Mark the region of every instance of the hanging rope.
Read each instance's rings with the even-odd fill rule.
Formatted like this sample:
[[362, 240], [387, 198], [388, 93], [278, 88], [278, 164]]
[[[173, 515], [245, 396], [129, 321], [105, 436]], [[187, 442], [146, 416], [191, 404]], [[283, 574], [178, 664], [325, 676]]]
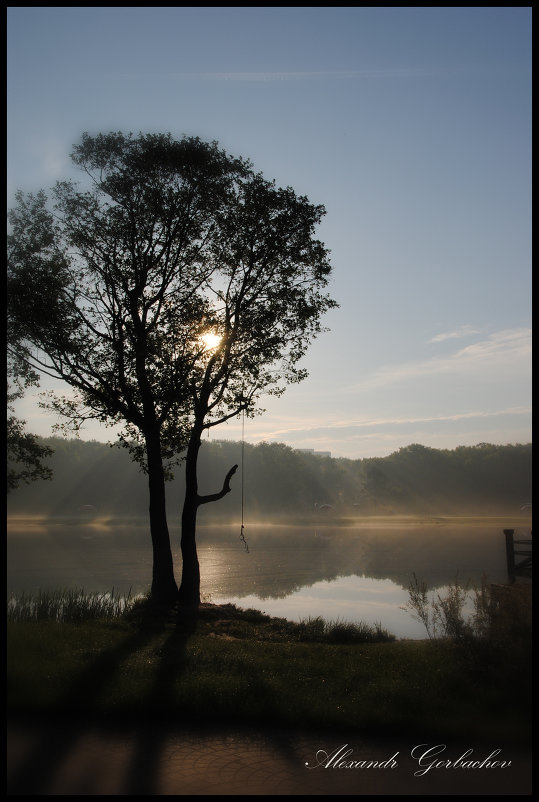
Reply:
[[243, 542], [245, 550], [248, 554], [249, 550], [248, 545], [244, 535], [244, 478], [245, 446], [245, 438], [244, 434], [245, 426], [245, 409], [242, 410], [242, 437], [241, 460], [241, 519], [240, 540]]

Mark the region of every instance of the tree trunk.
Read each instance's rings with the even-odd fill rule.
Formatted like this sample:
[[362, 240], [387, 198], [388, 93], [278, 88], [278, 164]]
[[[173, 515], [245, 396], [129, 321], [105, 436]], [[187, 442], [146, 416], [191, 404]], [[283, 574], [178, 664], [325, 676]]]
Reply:
[[177, 601], [177, 587], [174, 575], [173, 562], [166, 513], [165, 481], [159, 433], [146, 434], [147, 460], [149, 492], [149, 505], [150, 525], [153, 553], [153, 568], [151, 592], [152, 598], [160, 603], [169, 604]]
[[198, 507], [198, 501], [186, 492], [182, 516], [182, 532], [181, 539], [182, 563], [182, 578], [178, 596], [180, 604], [187, 607], [198, 607], [200, 603], [200, 571], [196, 543], [196, 522]]
[[198, 425], [193, 428], [186, 456], [186, 487], [182, 518], [181, 550], [183, 563], [181, 583], [178, 596], [180, 604], [185, 607], [198, 607], [200, 603], [200, 571], [196, 545], [196, 524], [198, 508], [202, 505], [220, 500], [231, 490], [229, 481], [239, 466], [235, 464], [228, 472], [224, 480], [222, 489], [216, 493], [200, 496], [198, 492], [197, 467], [198, 458], [201, 442], [202, 426]]
[[196, 522], [199, 503], [197, 473], [197, 467], [198, 455], [201, 443], [201, 431], [194, 427], [187, 450], [185, 471], [186, 483], [185, 497], [182, 514], [181, 548], [182, 556], [182, 577], [179, 592], [179, 601], [182, 606], [191, 607], [198, 607], [200, 603], [200, 571], [196, 545]]

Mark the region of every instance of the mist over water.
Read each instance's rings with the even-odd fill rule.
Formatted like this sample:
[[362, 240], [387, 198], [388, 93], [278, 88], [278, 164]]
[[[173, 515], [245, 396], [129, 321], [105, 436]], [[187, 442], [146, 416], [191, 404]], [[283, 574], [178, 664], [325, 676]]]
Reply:
[[[247, 524], [245, 530], [248, 551], [241, 540], [239, 523], [199, 525], [198, 548], [201, 571], [201, 592], [204, 599], [216, 603], [230, 602], [294, 620], [320, 616], [329, 620], [362, 621], [368, 624], [379, 623], [398, 637], [425, 637], [425, 629], [400, 608], [408, 599], [407, 589], [413, 573], [439, 592], [458, 577], [460, 583], [480, 586], [483, 575], [491, 582], [507, 582], [503, 528], [511, 528], [529, 535], [529, 521], [497, 518], [374, 518], [309, 521], [299, 524]], [[151, 582], [152, 554], [147, 520], [143, 518], [117, 519], [75, 517], [51, 518], [19, 516], [8, 519], [8, 594], [79, 587], [87, 592], [114, 592], [121, 595], [146, 593]], [[177, 579], [181, 570], [179, 532], [170, 527]]]

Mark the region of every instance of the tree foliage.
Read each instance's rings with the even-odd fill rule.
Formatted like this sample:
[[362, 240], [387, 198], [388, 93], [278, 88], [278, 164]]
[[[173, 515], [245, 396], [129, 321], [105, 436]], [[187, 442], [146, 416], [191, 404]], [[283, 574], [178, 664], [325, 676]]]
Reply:
[[[9, 283], [11, 318], [28, 344], [26, 358], [36, 369], [64, 379], [78, 392], [50, 403], [76, 426], [88, 418], [127, 423], [126, 435], [138, 437], [146, 422], [144, 387], [148, 387], [163, 441], [177, 450], [186, 440], [180, 421], [203, 403], [211, 417], [205, 427], [216, 425], [246, 405], [252, 410], [261, 392], [281, 392], [285, 383], [302, 379], [305, 374], [297, 365], [313, 335], [320, 331], [320, 314], [335, 304], [321, 292], [330, 273], [326, 250], [311, 234], [325, 211], [253, 172], [246, 161], [229, 157], [216, 146], [190, 137], [176, 143], [170, 136], [84, 135], [72, 158], [90, 179], [85, 190], [68, 181], [57, 184], [52, 193], [53, 209], [49, 211], [46, 193], [17, 197], [17, 207], [10, 212]], [[218, 348], [209, 348], [201, 338], [209, 330], [220, 337]]]
[[43, 444], [37, 436], [25, 431], [25, 422], [15, 415], [15, 402], [23, 397], [27, 388], [39, 384], [39, 376], [28, 364], [21, 353], [21, 336], [16, 325], [8, 328], [7, 391], [7, 432], [6, 437], [7, 469], [6, 473], [8, 493], [19, 487], [21, 483], [27, 483], [42, 479], [51, 479], [53, 470], [44, 462], [53, 452], [51, 448]]
[[[52, 479], [52, 469], [44, 461], [47, 457], [51, 456], [53, 452], [51, 448], [43, 444], [34, 434], [24, 431], [24, 421], [9, 413], [7, 421], [7, 437], [6, 441], [8, 462], [7, 475], [7, 489], [8, 493], [18, 488], [21, 483], [26, 483], [42, 479]], [[10, 394], [8, 398], [14, 400], [14, 395]]]

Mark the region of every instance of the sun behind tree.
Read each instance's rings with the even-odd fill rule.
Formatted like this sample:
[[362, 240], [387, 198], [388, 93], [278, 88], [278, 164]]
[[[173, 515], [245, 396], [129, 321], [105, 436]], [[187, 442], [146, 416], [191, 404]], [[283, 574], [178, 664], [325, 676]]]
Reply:
[[[228, 155], [216, 145], [189, 136], [177, 141], [171, 135], [84, 134], [71, 157], [85, 177], [82, 189], [71, 181], [59, 182], [52, 191], [52, 204], [46, 194], [19, 195], [10, 216], [11, 232], [8, 239], [8, 317], [18, 336], [11, 355], [44, 373], [62, 379], [77, 392], [51, 400], [51, 407], [77, 426], [92, 417], [109, 424], [124, 423], [122, 440], [148, 475], [150, 528], [153, 547], [152, 596], [163, 601], [199, 605], [200, 576], [196, 548], [196, 515], [200, 505], [218, 500], [230, 491], [231, 467], [219, 492], [205, 496], [198, 495], [197, 460], [203, 432], [243, 412], [251, 416], [261, 411], [258, 402], [264, 393], [280, 395], [288, 383], [301, 381], [307, 374], [298, 364], [321, 327], [321, 315], [337, 304], [324, 292], [331, 272], [327, 249], [313, 235], [325, 209], [255, 173], [248, 161]], [[166, 514], [165, 461], [185, 451], [186, 492], [182, 515], [182, 579], [178, 597]]]
[[203, 342], [204, 346], [207, 351], [211, 351], [219, 346], [222, 340], [221, 336], [215, 332], [210, 330], [203, 334], [201, 338]]

